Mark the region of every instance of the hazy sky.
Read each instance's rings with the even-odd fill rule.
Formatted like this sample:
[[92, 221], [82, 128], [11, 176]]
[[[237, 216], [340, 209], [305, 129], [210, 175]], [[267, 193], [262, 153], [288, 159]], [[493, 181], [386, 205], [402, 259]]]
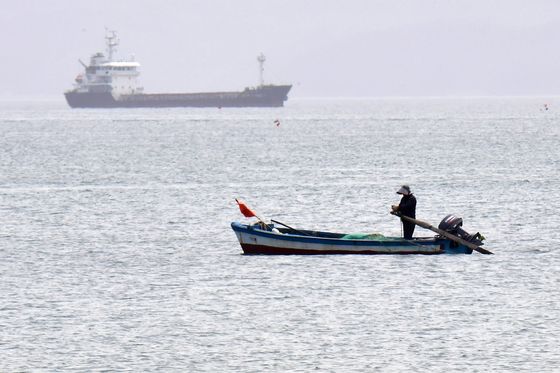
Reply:
[[118, 56], [124, 58], [134, 54], [142, 66], [141, 82], [147, 92], [187, 92], [243, 89], [258, 84], [257, 54], [266, 54], [265, 81], [275, 83], [292, 83], [294, 87], [289, 97], [496, 95], [560, 95], [560, 0], [494, 0], [400, 0], [206, 0], [156, 1], [128, 0], [16, 0], [0, 0], [0, 38], [1, 44], [0, 97], [55, 96], [70, 88], [75, 77], [83, 69], [76, 60], [88, 61], [92, 53], [104, 50], [104, 27], [118, 31], [120, 40]]

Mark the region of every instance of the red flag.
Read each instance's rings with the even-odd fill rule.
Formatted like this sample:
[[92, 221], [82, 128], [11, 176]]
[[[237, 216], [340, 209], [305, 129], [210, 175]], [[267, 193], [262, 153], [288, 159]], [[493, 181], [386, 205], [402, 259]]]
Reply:
[[246, 217], [256, 217], [256, 214], [242, 202], [241, 203], [238, 199], [234, 199], [237, 203], [242, 214]]

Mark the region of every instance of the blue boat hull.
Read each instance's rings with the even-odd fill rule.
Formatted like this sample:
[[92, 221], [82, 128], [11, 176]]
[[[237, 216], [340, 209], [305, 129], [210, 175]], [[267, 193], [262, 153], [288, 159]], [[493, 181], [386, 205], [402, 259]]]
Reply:
[[428, 255], [451, 254], [472, 254], [472, 249], [442, 237], [420, 238], [408, 240], [398, 237], [385, 237], [374, 239], [346, 239], [342, 233], [321, 232], [304, 230], [293, 231], [285, 229], [273, 229], [256, 225], [249, 225], [233, 222], [231, 226], [236, 235], [245, 254], [252, 255], [330, 255], [352, 254], [371, 255], [396, 255], [417, 254]]

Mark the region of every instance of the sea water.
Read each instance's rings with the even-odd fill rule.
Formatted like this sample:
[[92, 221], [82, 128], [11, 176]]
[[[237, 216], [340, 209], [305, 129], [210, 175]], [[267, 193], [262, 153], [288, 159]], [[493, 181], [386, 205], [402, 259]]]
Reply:
[[[560, 370], [560, 232], [560, 98], [433, 98], [429, 99], [289, 100], [285, 108], [201, 109], [69, 109], [63, 101], [0, 102], [0, 371], [356, 372], [465, 372], [552, 372]], [[403, 184], [410, 185], [418, 200], [417, 217], [436, 225], [449, 212], [463, 217], [466, 231], [482, 233], [493, 255], [417, 256], [244, 256], [229, 223], [251, 221], [240, 214], [233, 199], [241, 198], [264, 219], [275, 219], [293, 227], [351, 233], [401, 234], [400, 221], [388, 212], [399, 199], [396, 190]], [[415, 236], [432, 236], [432, 232], [416, 227]]]

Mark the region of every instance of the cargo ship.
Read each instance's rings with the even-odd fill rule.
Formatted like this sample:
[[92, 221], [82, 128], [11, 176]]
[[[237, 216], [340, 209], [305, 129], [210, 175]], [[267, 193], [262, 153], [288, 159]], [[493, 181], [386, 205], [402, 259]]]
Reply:
[[243, 91], [235, 92], [174, 93], [144, 93], [143, 88], [138, 85], [139, 70], [140, 64], [133, 59], [126, 61], [116, 61], [114, 57], [118, 43], [116, 32], [108, 31], [105, 36], [106, 42], [106, 54], [99, 52], [91, 56], [89, 65], [79, 60], [86, 71], [76, 77], [73, 89], [66, 91], [64, 95], [70, 107], [75, 108], [125, 108], [150, 107], [282, 107], [292, 86], [265, 84], [263, 79], [265, 57], [262, 53], [257, 59], [259, 63], [260, 83], [257, 87], [247, 87]]

